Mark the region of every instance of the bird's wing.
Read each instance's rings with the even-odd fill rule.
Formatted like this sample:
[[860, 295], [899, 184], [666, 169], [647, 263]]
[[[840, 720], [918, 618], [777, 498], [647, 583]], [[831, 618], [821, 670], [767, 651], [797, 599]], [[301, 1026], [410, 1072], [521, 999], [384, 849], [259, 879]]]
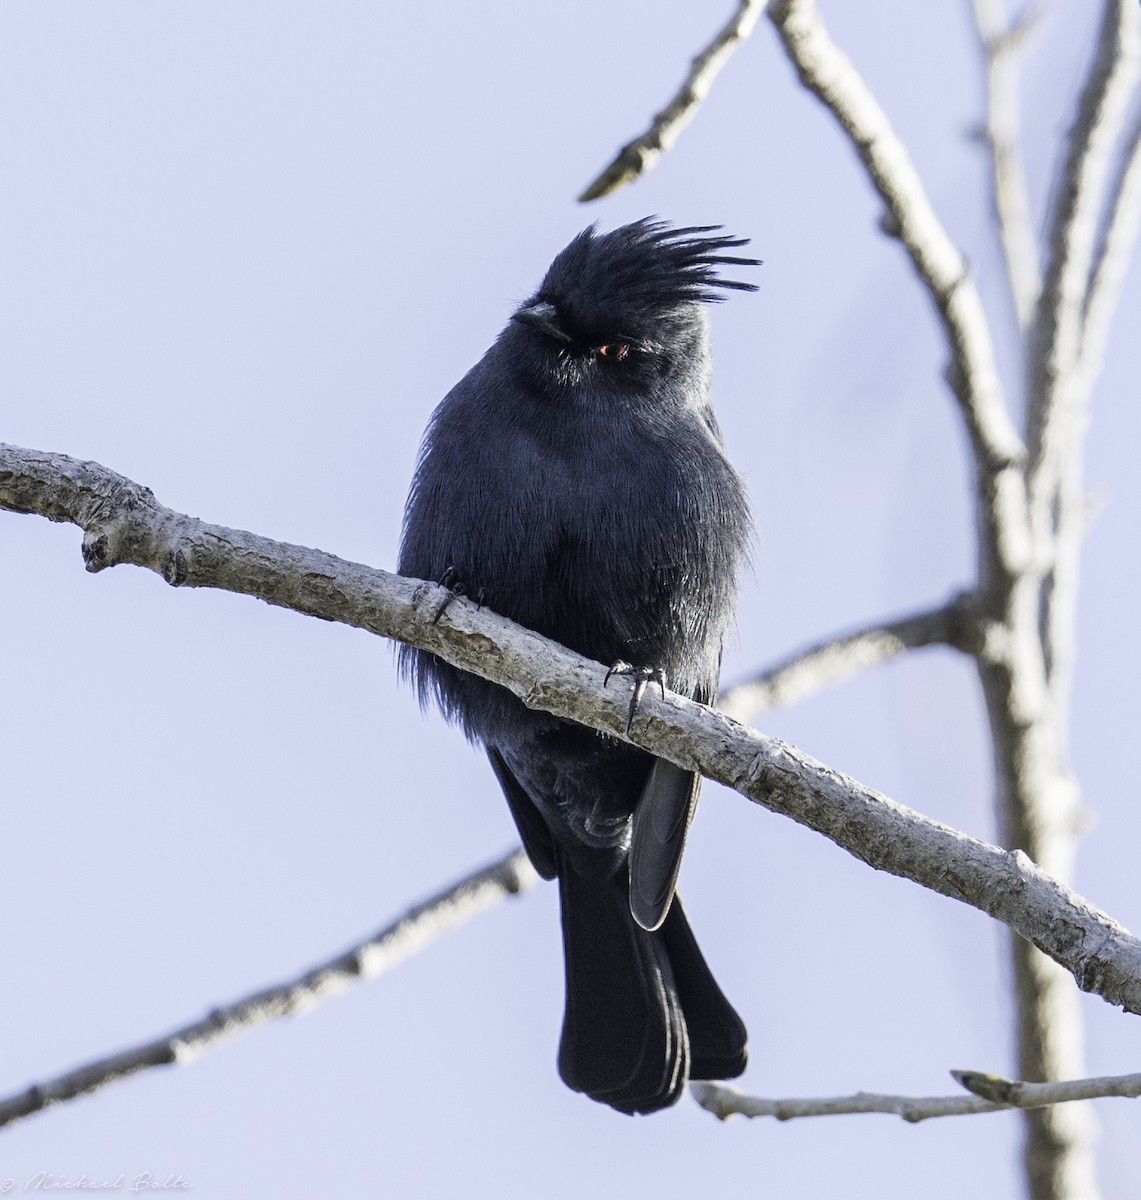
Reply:
[[[696, 808], [702, 777], [661, 759], [656, 759], [633, 815], [629, 868], [631, 912], [638, 924], [649, 931], [659, 928], [670, 909], [688, 829]], [[693, 700], [702, 704], [713, 704], [717, 690], [715, 673], [694, 688]]]
[[487, 755], [505, 796], [527, 854], [538, 874], [545, 879], [553, 879], [556, 874], [556, 860], [550, 832], [543, 817], [495, 747], [487, 746]]
[[629, 863], [631, 914], [645, 930], [656, 930], [666, 918], [672, 900], [687, 832], [697, 802], [701, 777], [662, 759], [656, 759], [634, 812]]

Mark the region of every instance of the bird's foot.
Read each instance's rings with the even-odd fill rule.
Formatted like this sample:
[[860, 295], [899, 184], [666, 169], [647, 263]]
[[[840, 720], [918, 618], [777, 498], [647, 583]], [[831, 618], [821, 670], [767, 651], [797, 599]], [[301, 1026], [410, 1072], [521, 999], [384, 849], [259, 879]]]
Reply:
[[[467, 589], [454, 566], [449, 566], [439, 581], [439, 586], [447, 590], [433, 618], [432, 623], [437, 625], [448, 607], [456, 597], [467, 595]], [[482, 587], [475, 597], [477, 605], [477, 611], [482, 608], [486, 591]]]
[[629, 675], [634, 677], [634, 684], [624, 732], [629, 736], [633, 720], [648, 683], [653, 682], [659, 686], [664, 700], [666, 687], [666, 682], [663, 670], [659, 667], [636, 667], [622, 660], [618, 660], [609, 667], [604, 680], [605, 687], [612, 675]]

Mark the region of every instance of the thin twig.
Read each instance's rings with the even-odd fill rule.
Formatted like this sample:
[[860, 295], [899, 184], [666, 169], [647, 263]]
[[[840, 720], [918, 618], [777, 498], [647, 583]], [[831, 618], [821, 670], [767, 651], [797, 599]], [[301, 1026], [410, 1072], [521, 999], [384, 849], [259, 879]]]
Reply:
[[764, 0], [739, 0], [737, 10], [709, 44], [692, 61], [691, 68], [680, 88], [665, 107], [655, 115], [648, 129], [623, 147], [612, 162], [591, 182], [578, 198], [579, 202], [588, 202], [608, 195], [643, 175], [655, 166], [661, 155], [670, 149], [708, 95], [714, 81], [735, 49], [749, 37], [764, 6]]
[[[1073, 367], [1074, 420], [1080, 432], [1086, 421], [1085, 411], [1103, 361], [1110, 326], [1141, 221], [1141, 111], [1139, 107], [1119, 157], [1115, 173], [1108, 190], [1108, 208], [1085, 301], [1077, 362]], [[1054, 483], [1054, 553], [1044, 584], [1044, 621], [1050, 688], [1058, 715], [1065, 714], [1069, 706], [1073, 669], [1073, 638], [1078, 580], [1078, 557], [1087, 522], [1086, 500], [1082, 483], [1081, 461], [1075, 446], [1069, 446], [1069, 463], [1062, 466]]]
[[1139, 109], [1118, 161], [1118, 167], [1109, 189], [1108, 213], [1100, 241], [1085, 304], [1081, 334], [1080, 373], [1085, 387], [1090, 388], [1099, 373], [1111, 318], [1116, 308], [1121, 284], [1129, 265], [1141, 215], [1141, 109]]
[[976, 26], [987, 69], [987, 116], [984, 136], [990, 150], [993, 175], [992, 196], [1012, 297], [1020, 326], [1024, 329], [1031, 323], [1041, 286], [1040, 270], [1030, 214], [1019, 136], [1017, 73], [1017, 55], [1040, 18], [1038, 10], [1027, 7], [1011, 27], [1007, 29], [1003, 0], [973, 0]]
[[1141, 73], [1141, 12], [1136, 0], [1105, 0], [1096, 49], [1069, 134], [1066, 157], [1056, 185], [1044, 285], [1032, 331], [1028, 389], [1027, 428], [1030, 469], [1031, 519], [1041, 551], [1049, 546], [1054, 494], [1074, 438], [1083, 426], [1085, 397], [1076, 374], [1098, 229], [1113, 155], [1131, 95]]
[[1025, 527], [1024, 482], [1020, 465], [1025, 451], [1004, 404], [987, 319], [965, 262], [936, 216], [909, 155], [874, 96], [844, 53], [833, 43], [812, 0], [773, 0], [767, 11], [803, 84], [829, 109], [844, 130], [887, 209], [881, 223], [884, 232], [901, 240], [940, 318], [950, 350], [948, 376], [970, 437], [977, 471], [976, 485], [983, 534], [982, 583], [994, 570], [1022, 563], [1030, 547]]
[[875, 1113], [898, 1115], [911, 1124], [933, 1118], [1046, 1107], [1063, 1103], [1109, 1097], [1138, 1098], [1141, 1094], [1141, 1074], [1044, 1083], [1013, 1081], [977, 1072], [953, 1071], [952, 1076], [974, 1094], [924, 1097], [859, 1092], [845, 1097], [769, 1099], [744, 1095], [735, 1088], [726, 1085], [702, 1082], [690, 1083], [690, 1090], [698, 1104], [722, 1120], [736, 1114], [751, 1118], [772, 1117], [781, 1121], [805, 1117]]
[[970, 620], [971, 597], [964, 594], [937, 608], [828, 639], [809, 648], [756, 676], [730, 687], [718, 697], [717, 707], [727, 715], [742, 721], [754, 720], [759, 713], [798, 702], [867, 669], [884, 663], [908, 650], [935, 645], [962, 647]]
[[458, 927], [499, 900], [529, 887], [537, 878], [523, 851], [519, 850], [474, 873], [414, 907], [390, 925], [345, 952], [309, 970], [296, 979], [264, 989], [210, 1012], [207, 1016], [152, 1041], [86, 1064], [0, 1101], [0, 1127], [59, 1103], [65, 1102], [152, 1067], [187, 1063], [228, 1039], [265, 1022], [306, 1011], [357, 982], [375, 977], [395, 966], [446, 931]]

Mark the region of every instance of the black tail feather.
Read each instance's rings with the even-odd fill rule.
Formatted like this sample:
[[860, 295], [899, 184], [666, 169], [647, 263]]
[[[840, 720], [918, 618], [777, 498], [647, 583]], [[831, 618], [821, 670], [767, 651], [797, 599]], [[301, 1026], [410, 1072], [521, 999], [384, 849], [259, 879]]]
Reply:
[[652, 1112], [675, 1103], [687, 1079], [689, 1063], [688, 1037], [669, 962], [659, 938], [639, 928], [630, 914], [623, 870], [620, 879], [582, 876], [564, 859], [558, 864], [566, 972], [566, 1007], [559, 1053], [559, 1072], [567, 1086], [626, 1113]]
[[747, 1030], [742, 1020], [722, 992], [707, 965], [689, 925], [680, 897], [675, 894], [670, 910], [658, 935], [664, 942], [687, 1023], [690, 1043], [690, 1077], [694, 1079], [731, 1079], [742, 1074], [747, 1063]]
[[689, 1078], [726, 1078], [740, 1074], [745, 1064], [745, 1028], [713, 980], [676, 899], [660, 932], [649, 932], [637, 925], [630, 912], [625, 869], [610, 877], [585, 876], [561, 856], [558, 865], [566, 970], [566, 1008], [559, 1054], [559, 1073], [568, 1086], [625, 1113], [649, 1113], [676, 1103]]

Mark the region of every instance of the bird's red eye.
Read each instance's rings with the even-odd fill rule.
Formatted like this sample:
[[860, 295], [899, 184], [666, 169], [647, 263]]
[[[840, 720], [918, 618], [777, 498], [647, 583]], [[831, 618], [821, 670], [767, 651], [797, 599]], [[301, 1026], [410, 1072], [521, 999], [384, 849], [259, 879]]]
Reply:
[[606, 343], [596, 347], [596, 352], [599, 357], [615, 361], [619, 361], [627, 357], [629, 350], [629, 345], [625, 343], [616, 342], [614, 343]]

